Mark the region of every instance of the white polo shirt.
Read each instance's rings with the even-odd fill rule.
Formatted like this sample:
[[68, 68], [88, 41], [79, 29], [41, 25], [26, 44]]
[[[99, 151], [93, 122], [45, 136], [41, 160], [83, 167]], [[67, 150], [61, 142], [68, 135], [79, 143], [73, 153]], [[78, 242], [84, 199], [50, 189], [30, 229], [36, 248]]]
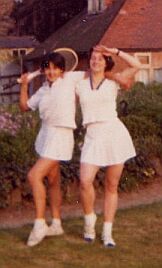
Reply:
[[41, 88], [29, 99], [27, 103], [28, 107], [34, 111], [37, 109], [39, 109], [40, 118], [42, 119], [42, 123], [52, 126], [74, 128], [76, 128], [75, 117], [76, 104], [75, 103], [75, 88], [77, 83], [84, 78], [84, 72], [79, 71], [77, 72], [68, 72], [64, 74], [63, 78], [59, 78], [53, 83], [51, 87], [49, 85], [46, 81]]
[[100, 87], [101, 88], [92, 90], [91, 88], [90, 79], [88, 78], [79, 82], [76, 88], [76, 94], [78, 95], [82, 111], [83, 117], [83, 125], [86, 125], [91, 123], [107, 121], [111, 121], [115, 118], [117, 118], [116, 103], [117, 94], [118, 94], [119, 85], [114, 81], [106, 79]]

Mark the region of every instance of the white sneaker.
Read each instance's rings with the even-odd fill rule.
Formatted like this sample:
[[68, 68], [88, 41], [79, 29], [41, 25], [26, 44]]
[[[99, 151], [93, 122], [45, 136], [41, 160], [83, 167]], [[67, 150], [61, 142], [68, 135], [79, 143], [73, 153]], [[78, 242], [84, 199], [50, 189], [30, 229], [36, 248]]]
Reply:
[[38, 227], [34, 226], [29, 236], [27, 243], [27, 245], [31, 247], [36, 245], [40, 243], [45, 237], [47, 234], [49, 228], [47, 224], [45, 223], [43, 224], [41, 224], [43, 225]]
[[107, 236], [106, 234], [102, 233], [102, 238], [104, 246], [108, 248], [113, 248], [117, 245], [116, 244], [115, 242], [111, 236]]
[[93, 242], [95, 240], [96, 234], [95, 229], [95, 225], [97, 218], [98, 217], [94, 214], [92, 223], [90, 224], [86, 224], [85, 222], [84, 229], [84, 240], [88, 242]]
[[56, 224], [51, 224], [48, 229], [47, 236], [55, 236], [64, 234], [64, 231], [61, 225], [59, 224], [60, 225]]

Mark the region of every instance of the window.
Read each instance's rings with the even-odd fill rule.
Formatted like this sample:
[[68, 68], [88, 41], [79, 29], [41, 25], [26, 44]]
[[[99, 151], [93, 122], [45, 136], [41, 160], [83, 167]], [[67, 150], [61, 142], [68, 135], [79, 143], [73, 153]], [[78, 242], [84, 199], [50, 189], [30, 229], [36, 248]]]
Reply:
[[143, 69], [140, 69], [137, 74], [136, 77], [136, 81], [139, 81], [145, 83], [143, 84], [148, 84], [151, 80], [151, 70], [152, 72], [151, 65], [151, 53], [145, 52], [147, 53], [143, 52], [140, 52], [142, 53], [135, 53], [135, 57], [137, 57], [139, 59], [143, 66]]
[[24, 56], [26, 54], [26, 50], [22, 49], [19, 51], [21, 56]]
[[150, 60], [149, 55], [142, 55], [140, 56], [139, 54], [138, 58], [142, 64], [146, 64], [146, 65], [150, 63]]
[[151, 53], [135, 53], [135, 57], [137, 57], [143, 65], [145, 65], [146, 68], [150, 66], [151, 64]]
[[18, 57], [19, 53], [18, 54], [18, 50], [13, 50], [13, 55], [14, 57]]
[[12, 51], [12, 55], [15, 57], [21, 57], [25, 55], [26, 55], [26, 50], [24, 49], [16, 49], [18, 50], [15, 49]]
[[149, 69], [141, 69], [138, 73], [136, 77], [136, 80], [145, 83], [143, 84], [148, 84], [150, 81], [150, 74]]
[[106, 5], [104, 0], [88, 0], [88, 14], [96, 14], [102, 11], [106, 8]]
[[160, 69], [155, 69], [154, 72], [154, 80], [158, 82], [162, 83], [162, 68], [158, 68]]

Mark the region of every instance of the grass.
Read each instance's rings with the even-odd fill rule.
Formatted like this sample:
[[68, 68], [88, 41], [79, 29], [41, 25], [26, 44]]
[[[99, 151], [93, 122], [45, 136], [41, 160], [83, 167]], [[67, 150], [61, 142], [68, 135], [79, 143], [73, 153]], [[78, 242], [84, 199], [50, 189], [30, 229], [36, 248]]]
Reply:
[[105, 268], [109, 267], [116, 268], [162, 268], [162, 203], [157, 203], [152, 205], [136, 208], [124, 210], [120, 210], [116, 218], [116, 222], [114, 228], [114, 237], [117, 243], [116, 249], [104, 249], [100, 240], [100, 234], [102, 226], [102, 217], [98, 217], [97, 228], [97, 238], [94, 244], [86, 244], [82, 239], [82, 219], [78, 218], [65, 220], [64, 225], [66, 232], [65, 236], [45, 239], [41, 244], [33, 248], [28, 248], [25, 244], [26, 240], [31, 229], [31, 226], [24, 226], [23, 228], [0, 230], [0, 268], [44, 268]]

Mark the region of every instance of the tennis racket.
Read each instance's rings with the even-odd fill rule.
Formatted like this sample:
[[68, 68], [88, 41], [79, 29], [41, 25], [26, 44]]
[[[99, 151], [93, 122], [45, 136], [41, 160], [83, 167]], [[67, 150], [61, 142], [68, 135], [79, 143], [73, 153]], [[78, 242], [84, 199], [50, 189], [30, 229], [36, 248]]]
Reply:
[[[66, 48], [67, 47], [63, 48], [59, 48], [52, 51], [55, 52], [59, 53], [64, 57], [65, 61], [65, 69], [67, 72], [70, 71], [74, 71], [76, 68], [78, 64], [78, 56], [74, 50], [70, 48]], [[33, 72], [29, 73], [27, 77], [29, 82], [35, 78], [36, 77], [42, 74], [41, 70], [40, 69]], [[17, 83], [22, 83], [21, 78], [18, 78], [17, 81]]]

